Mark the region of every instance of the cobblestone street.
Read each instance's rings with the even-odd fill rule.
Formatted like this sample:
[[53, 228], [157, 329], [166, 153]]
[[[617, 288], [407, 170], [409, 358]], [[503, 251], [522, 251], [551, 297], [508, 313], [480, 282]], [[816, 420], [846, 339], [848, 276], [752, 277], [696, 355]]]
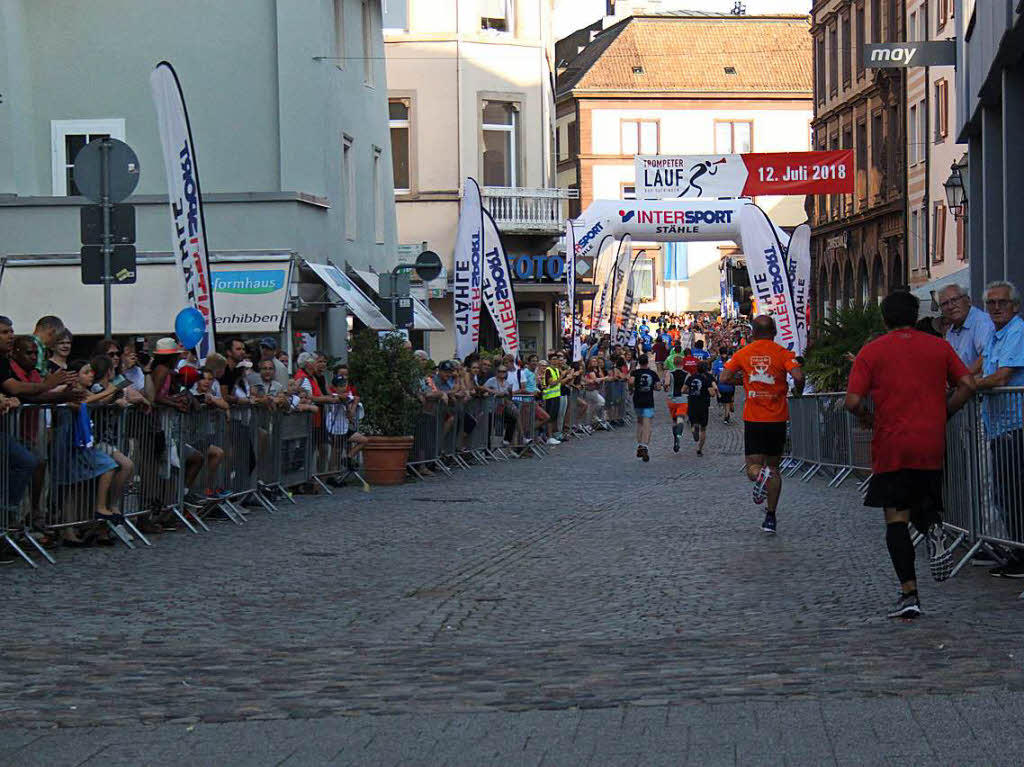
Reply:
[[272, 516], [257, 511], [243, 528], [219, 522], [211, 533], [159, 535], [150, 550], [57, 551], [59, 567], [7, 566], [0, 573], [6, 596], [0, 635], [0, 765], [252, 764], [880, 764], [1017, 765], [1024, 746], [1024, 647], [1019, 582], [989, 578], [981, 568], [967, 568], [953, 581], [936, 585], [919, 559], [924, 617], [910, 624], [885, 619], [896, 592], [879, 513], [863, 508], [852, 481], [839, 489], [788, 480], [779, 512], [779, 536], [765, 538], [741, 468], [742, 425], [712, 422], [706, 456], [697, 458], [691, 441], [675, 456], [664, 408], [659, 402], [650, 464], [636, 461], [631, 428], [555, 447], [549, 457], [504, 463], [398, 488], [338, 491], [333, 497], [305, 498]]

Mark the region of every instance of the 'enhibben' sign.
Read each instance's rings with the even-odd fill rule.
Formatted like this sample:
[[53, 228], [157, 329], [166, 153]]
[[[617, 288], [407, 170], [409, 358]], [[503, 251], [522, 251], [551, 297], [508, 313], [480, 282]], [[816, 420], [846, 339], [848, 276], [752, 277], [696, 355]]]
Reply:
[[956, 42], [951, 40], [945, 41], [913, 42], [899, 42], [880, 44], [864, 44], [863, 49], [863, 57], [865, 68], [898, 68], [936, 66], [956, 66]]

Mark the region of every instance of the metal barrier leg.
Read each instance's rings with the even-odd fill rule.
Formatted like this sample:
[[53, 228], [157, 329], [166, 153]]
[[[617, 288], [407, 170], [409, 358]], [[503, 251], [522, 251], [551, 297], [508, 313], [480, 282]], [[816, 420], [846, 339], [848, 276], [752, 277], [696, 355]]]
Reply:
[[9, 534], [5, 533], [2, 537], [3, 540], [7, 542], [22, 559], [34, 569], [38, 569], [38, 565], [33, 560], [26, 552], [21, 549]]
[[118, 540], [119, 540], [130, 549], [135, 549], [135, 545], [132, 538], [122, 524], [115, 524], [108, 520], [105, 524], [108, 530], [114, 534]]
[[[173, 506], [170, 510], [178, 520], [182, 522], [192, 533], [197, 534], [199, 532], [189, 519], [187, 515], [183, 514], [177, 506]], [[197, 518], [195, 518], [207, 531], [210, 529]]]
[[49, 553], [27, 530], [24, 535], [25, 540], [29, 543], [52, 565], [56, 565], [56, 561]]
[[150, 542], [142, 533], [129, 517], [124, 517], [124, 523], [130, 530], [132, 535], [142, 541], [147, 547], [152, 545]]

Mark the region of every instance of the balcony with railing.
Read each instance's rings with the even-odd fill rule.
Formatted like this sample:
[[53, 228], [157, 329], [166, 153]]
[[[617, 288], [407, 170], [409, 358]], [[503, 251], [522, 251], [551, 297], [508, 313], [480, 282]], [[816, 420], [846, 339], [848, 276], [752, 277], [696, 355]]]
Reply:
[[552, 235], [564, 231], [566, 214], [564, 208], [564, 201], [580, 197], [578, 189], [558, 188], [484, 187], [482, 191], [484, 205], [490, 213], [502, 233]]

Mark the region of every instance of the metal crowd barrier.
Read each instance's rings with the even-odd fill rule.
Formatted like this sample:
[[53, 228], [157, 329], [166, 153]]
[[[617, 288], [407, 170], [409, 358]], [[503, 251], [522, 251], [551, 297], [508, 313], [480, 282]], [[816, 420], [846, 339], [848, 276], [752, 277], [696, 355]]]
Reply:
[[[1000, 559], [1000, 550], [1024, 548], [1024, 387], [1007, 387], [979, 393], [946, 423], [946, 453], [943, 472], [943, 525], [959, 534], [954, 543], [966, 545], [967, 551], [951, 572], [955, 575], [982, 548]], [[790, 450], [783, 465], [783, 472], [791, 476], [801, 472], [804, 482], [823, 471], [832, 471], [829, 486], [837, 486], [856, 471], [867, 475], [860, 485], [863, 491], [870, 480], [870, 430], [861, 428], [850, 414], [839, 415], [845, 393], [809, 394], [790, 400]]]
[[[802, 471], [801, 480], [806, 482], [822, 472], [830, 473], [829, 487], [839, 487], [855, 472], [870, 476], [871, 466], [870, 444], [871, 431], [863, 428], [844, 407], [845, 393], [816, 393], [790, 399], [789, 453], [781, 467], [784, 475], [793, 476]], [[866, 476], [860, 486], [866, 487]]]
[[244, 504], [273, 511], [272, 491], [288, 498], [285, 488], [309, 481], [312, 475], [312, 422], [309, 413], [287, 413], [255, 407], [233, 407], [229, 414], [205, 406], [182, 411], [164, 408], [25, 405], [0, 417], [0, 538], [34, 568], [33, 551], [51, 563], [56, 562], [46, 548], [62, 539], [65, 545], [118, 540], [131, 549], [139, 543], [150, 545], [147, 534], [179, 522], [193, 532], [209, 528], [204, 518], [218, 510], [236, 524], [245, 524]]

